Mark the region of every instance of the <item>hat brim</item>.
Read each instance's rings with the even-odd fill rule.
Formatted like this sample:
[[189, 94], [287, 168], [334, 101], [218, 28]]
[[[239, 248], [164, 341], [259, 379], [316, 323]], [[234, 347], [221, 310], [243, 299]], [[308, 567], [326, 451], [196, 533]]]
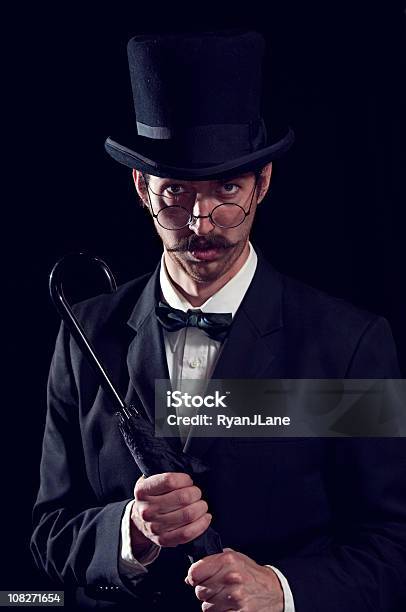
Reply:
[[260, 167], [280, 157], [288, 151], [295, 139], [293, 130], [289, 128], [286, 134], [279, 140], [254, 152], [220, 163], [203, 167], [182, 167], [169, 164], [162, 160], [153, 160], [143, 154], [118, 143], [109, 137], [105, 142], [105, 148], [108, 154], [118, 162], [127, 166], [155, 176], [189, 180], [193, 179], [200, 180], [235, 175], [236, 171], [243, 173]]

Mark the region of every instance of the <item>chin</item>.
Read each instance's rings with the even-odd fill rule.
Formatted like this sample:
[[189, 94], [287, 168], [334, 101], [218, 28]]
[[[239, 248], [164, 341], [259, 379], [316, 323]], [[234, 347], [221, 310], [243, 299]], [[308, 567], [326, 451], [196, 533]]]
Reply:
[[194, 280], [201, 282], [211, 282], [219, 279], [223, 275], [225, 271], [223, 267], [219, 268], [214, 266], [214, 270], [212, 265], [206, 263], [203, 265], [199, 264], [192, 266], [187, 266], [187, 272], [190, 277]]
[[197, 263], [188, 261], [185, 267], [187, 270], [189, 275], [195, 280], [202, 282], [212, 282], [217, 280], [224, 276], [232, 267], [235, 260], [232, 257], [225, 259], [219, 259], [207, 262], [201, 262]]

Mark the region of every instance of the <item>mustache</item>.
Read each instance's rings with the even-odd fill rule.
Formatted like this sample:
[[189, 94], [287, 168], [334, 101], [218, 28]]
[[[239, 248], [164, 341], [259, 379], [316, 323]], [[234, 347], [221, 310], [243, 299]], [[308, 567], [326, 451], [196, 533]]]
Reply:
[[222, 236], [209, 236], [201, 237], [193, 234], [193, 235], [179, 239], [176, 244], [169, 248], [166, 249], [171, 252], [178, 252], [207, 251], [213, 249], [228, 249], [237, 245], [231, 242]]

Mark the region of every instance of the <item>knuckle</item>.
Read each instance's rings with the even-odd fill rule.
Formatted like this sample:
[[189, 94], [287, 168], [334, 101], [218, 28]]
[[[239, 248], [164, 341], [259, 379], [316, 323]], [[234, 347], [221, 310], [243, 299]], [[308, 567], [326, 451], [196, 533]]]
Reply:
[[153, 490], [159, 483], [159, 476], [157, 475], [153, 475], [142, 479], [142, 482], [140, 479], [140, 486], [147, 492], [149, 492]]
[[183, 481], [182, 474], [171, 472], [173, 473], [168, 473], [167, 476], [166, 484], [171, 490], [175, 490], [183, 486]]
[[143, 483], [140, 483], [138, 486], [138, 483], [137, 483], [134, 488], [134, 498], [138, 501], [143, 501], [144, 498], [146, 494], [145, 487]]
[[190, 496], [190, 492], [186, 489], [182, 489], [177, 492], [177, 499], [178, 503], [182, 506], [187, 505], [191, 502]]
[[194, 518], [194, 514], [193, 510], [194, 509], [189, 506], [182, 510], [181, 517], [182, 523], [187, 524], [192, 522]]
[[235, 565], [236, 560], [235, 557], [234, 552], [230, 551], [228, 551], [224, 553], [224, 562], [228, 564], [229, 565]]
[[243, 605], [243, 598], [244, 600], [242, 589], [239, 587], [231, 590], [228, 595], [227, 598], [233, 605], [237, 605], [239, 607]]
[[174, 479], [175, 477], [173, 473], [169, 472], [168, 473], [164, 473], [162, 476], [162, 480], [163, 484], [167, 486], [169, 488], [174, 488]]
[[224, 577], [224, 581], [228, 584], [242, 584], [243, 580], [241, 575], [239, 572], [231, 571], [233, 572], [228, 572]]
[[238, 588], [238, 589], [234, 594], [235, 601], [239, 608], [244, 608], [246, 605], [246, 599], [245, 594], [242, 588]]
[[138, 508], [138, 513], [140, 517], [143, 521], [148, 522], [150, 519], [151, 521], [151, 513], [149, 508], [147, 507], [149, 506], [140, 506], [142, 507]]

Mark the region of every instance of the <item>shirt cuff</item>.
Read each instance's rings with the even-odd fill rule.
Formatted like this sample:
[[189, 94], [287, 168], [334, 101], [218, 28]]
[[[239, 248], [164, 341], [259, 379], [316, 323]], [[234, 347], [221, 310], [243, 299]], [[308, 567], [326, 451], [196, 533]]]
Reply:
[[270, 567], [275, 573], [280, 581], [283, 592], [284, 598], [284, 612], [295, 612], [295, 607], [292, 593], [288, 582], [286, 578], [278, 569], [271, 565], [267, 565], [266, 567]]
[[136, 576], [147, 573], [147, 570], [146, 566], [153, 562], [158, 557], [161, 547], [151, 542], [151, 547], [138, 559], [135, 558], [132, 551], [130, 531], [131, 512], [134, 499], [133, 499], [126, 505], [121, 524], [121, 532], [119, 558], [119, 573], [130, 579]]

